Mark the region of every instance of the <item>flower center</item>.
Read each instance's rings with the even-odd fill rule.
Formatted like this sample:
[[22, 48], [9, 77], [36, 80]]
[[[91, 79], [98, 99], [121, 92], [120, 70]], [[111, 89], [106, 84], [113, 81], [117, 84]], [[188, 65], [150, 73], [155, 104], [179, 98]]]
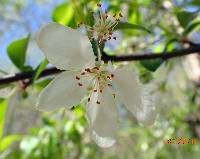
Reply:
[[[92, 68], [85, 68], [80, 74], [75, 76], [75, 80], [76, 79], [78, 83], [77, 83], [79, 87], [83, 87], [85, 85], [80, 81], [84, 81], [84, 77], [85, 78], [91, 77], [91, 80], [87, 86], [86, 86], [89, 93], [88, 102], [92, 101], [91, 100], [91, 97], [92, 93], [97, 93], [97, 97], [98, 95], [96, 102], [98, 104], [100, 104], [99, 95], [99, 94], [104, 92], [102, 91], [107, 87], [112, 87], [112, 81], [114, 77], [114, 74], [111, 73], [104, 69], [100, 66], [98, 67], [96, 66]], [[112, 93], [113, 97], [115, 98], [115, 93]]]
[[91, 27], [87, 25], [85, 25], [86, 29], [89, 33], [89, 38], [92, 39], [96, 39], [98, 41], [99, 45], [102, 45], [104, 41], [105, 42], [112, 39], [116, 40], [116, 37], [113, 37], [113, 31], [114, 29], [117, 25], [120, 20], [121, 17], [123, 17], [121, 13], [112, 15], [109, 15], [107, 11], [103, 12], [101, 8], [102, 5], [101, 4], [97, 4], [97, 5], [99, 8], [98, 15], [96, 19], [95, 17], [95, 22], [93, 26]]

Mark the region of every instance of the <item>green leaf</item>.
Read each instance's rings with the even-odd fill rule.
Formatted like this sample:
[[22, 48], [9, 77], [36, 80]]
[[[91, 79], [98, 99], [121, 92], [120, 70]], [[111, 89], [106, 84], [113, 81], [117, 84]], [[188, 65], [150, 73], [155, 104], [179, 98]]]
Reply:
[[10, 135], [8, 136], [4, 137], [6, 138], [1, 139], [0, 146], [0, 152], [1, 152], [9, 148], [13, 142], [17, 141], [21, 139], [21, 136], [17, 135]]
[[25, 70], [26, 71], [28, 66], [24, 66], [26, 58], [26, 51], [27, 49], [30, 36], [27, 37], [22, 39], [19, 39], [13, 42], [8, 46], [7, 51], [9, 57], [13, 63], [16, 67], [23, 71]]
[[0, 100], [0, 141], [3, 135], [4, 127], [5, 118], [6, 116], [7, 104], [7, 100], [6, 100], [2, 98]]
[[193, 22], [189, 25], [187, 26], [183, 33], [183, 35], [188, 35], [190, 33], [199, 26], [200, 26], [200, 21], [196, 21], [194, 22]]
[[153, 72], [156, 71], [163, 62], [163, 60], [161, 59], [154, 59], [156, 60], [153, 59], [151, 60], [146, 60], [140, 61], [141, 65], [143, 66], [148, 70]]
[[86, 18], [84, 12], [84, 10], [82, 6], [78, 0], [72, 0], [73, 8], [75, 10], [74, 14], [76, 18], [76, 19], [78, 22], [79, 23], [84, 22], [82, 23], [86, 23]]
[[196, 6], [200, 6], [200, 1], [198, 0], [193, 0], [189, 3]]
[[94, 21], [94, 19], [93, 12], [90, 10], [87, 11], [86, 20], [86, 24], [90, 26], [93, 26], [94, 24], [95, 19]]
[[152, 33], [153, 32], [143, 26], [137, 24], [133, 24], [125, 22], [119, 22], [117, 26], [116, 25], [115, 29], [131, 29], [142, 30], [148, 32], [148, 33]]
[[194, 13], [185, 11], [180, 11], [176, 13], [177, 18], [179, 22], [182, 27], [186, 28], [189, 23], [196, 18], [197, 14], [198, 13]]
[[73, 17], [73, 9], [72, 5], [71, 5], [68, 3], [64, 3], [60, 5], [55, 8], [53, 12], [52, 17], [53, 21], [63, 25], [67, 25], [71, 20]]
[[33, 82], [34, 84], [35, 80], [37, 80], [40, 75], [44, 69], [45, 69], [48, 64], [49, 63], [47, 59], [44, 59], [41, 63], [36, 69], [33, 77]]

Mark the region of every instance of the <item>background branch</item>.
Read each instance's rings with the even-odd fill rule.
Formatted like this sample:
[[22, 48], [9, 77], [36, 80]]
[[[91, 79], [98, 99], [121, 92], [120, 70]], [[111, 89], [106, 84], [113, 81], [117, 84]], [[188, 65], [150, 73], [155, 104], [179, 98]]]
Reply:
[[[200, 54], [200, 45], [196, 45], [196, 46], [184, 49], [176, 50], [175, 50], [171, 52], [153, 53], [140, 54], [128, 55], [119, 55], [111, 56], [104, 53], [103, 52], [102, 58], [104, 61], [108, 61], [110, 60], [115, 62], [126, 61], [139, 61], [143, 60], [160, 59], [167, 60], [172, 58], [179, 57], [191, 54]], [[27, 79], [32, 79], [34, 72], [35, 71], [30, 71], [32, 72], [24, 72], [9, 76], [6, 76], [2, 78], [0, 78], [0, 85], [6, 84], [10, 83]], [[46, 69], [41, 73], [40, 78], [43, 77], [55, 74], [60, 72], [63, 70], [59, 70], [55, 68], [50, 68]]]

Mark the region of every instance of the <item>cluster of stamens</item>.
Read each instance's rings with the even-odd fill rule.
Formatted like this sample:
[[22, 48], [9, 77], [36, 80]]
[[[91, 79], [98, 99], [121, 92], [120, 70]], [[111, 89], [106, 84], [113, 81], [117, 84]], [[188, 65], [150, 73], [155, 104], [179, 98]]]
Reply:
[[[99, 95], [99, 93], [103, 93], [104, 88], [108, 86], [108, 87], [112, 87], [112, 83], [111, 83], [114, 77], [114, 74], [110, 73], [109, 72], [104, 70], [99, 67], [93, 67], [92, 69], [88, 68], [84, 69], [80, 74], [75, 76], [75, 80], [77, 80], [77, 83], [79, 87], [83, 87], [85, 85], [81, 82], [83, 78], [92, 77], [91, 83], [90, 83], [86, 86], [89, 92], [88, 102], [92, 101], [91, 100], [91, 96], [93, 92], [98, 94]], [[99, 96], [98, 96], [96, 102], [98, 104], [100, 104]], [[115, 93], [112, 93], [113, 97], [115, 98]]]
[[[123, 17], [121, 13], [112, 15], [109, 16], [108, 12], [107, 11], [103, 12], [101, 8], [102, 5], [101, 4], [97, 4], [97, 7], [99, 7], [98, 16], [96, 19], [95, 23], [92, 27], [85, 25], [86, 29], [90, 34], [90, 40], [94, 39], [97, 40], [99, 45], [101, 45], [109, 40], [113, 39], [116, 40], [116, 38], [117, 37], [113, 36], [113, 32], [114, 28], [115, 28], [122, 17]], [[81, 24], [77, 25], [80, 26], [80, 25]]]

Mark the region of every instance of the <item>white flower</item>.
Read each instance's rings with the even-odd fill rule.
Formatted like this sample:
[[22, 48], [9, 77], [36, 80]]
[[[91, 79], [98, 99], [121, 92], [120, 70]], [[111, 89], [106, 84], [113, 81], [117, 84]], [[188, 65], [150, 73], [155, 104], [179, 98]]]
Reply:
[[56, 77], [40, 94], [37, 104], [38, 110], [50, 111], [62, 107], [68, 107], [69, 109], [79, 104], [83, 97], [87, 96], [88, 99], [86, 107], [87, 116], [89, 121], [93, 138], [98, 145], [102, 147], [111, 147], [116, 141], [116, 136], [118, 125], [118, 116], [116, 103], [116, 99], [123, 103], [130, 112], [141, 122], [146, 125], [153, 123], [155, 116], [155, 107], [145, 99], [141, 84], [140, 84], [136, 73], [132, 70], [125, 68], [112, 69], [107, 64], [95, 65], [95, 55], [94, 57], [91, 44], [87, 36], [83, 35], [75, 30], [55, 23], [51, 23], [42, 28], [42, 29], [39, 33], [37, 39], [37, 44], [45, 54], [48, 60], [59, 69], [66, 70]]

